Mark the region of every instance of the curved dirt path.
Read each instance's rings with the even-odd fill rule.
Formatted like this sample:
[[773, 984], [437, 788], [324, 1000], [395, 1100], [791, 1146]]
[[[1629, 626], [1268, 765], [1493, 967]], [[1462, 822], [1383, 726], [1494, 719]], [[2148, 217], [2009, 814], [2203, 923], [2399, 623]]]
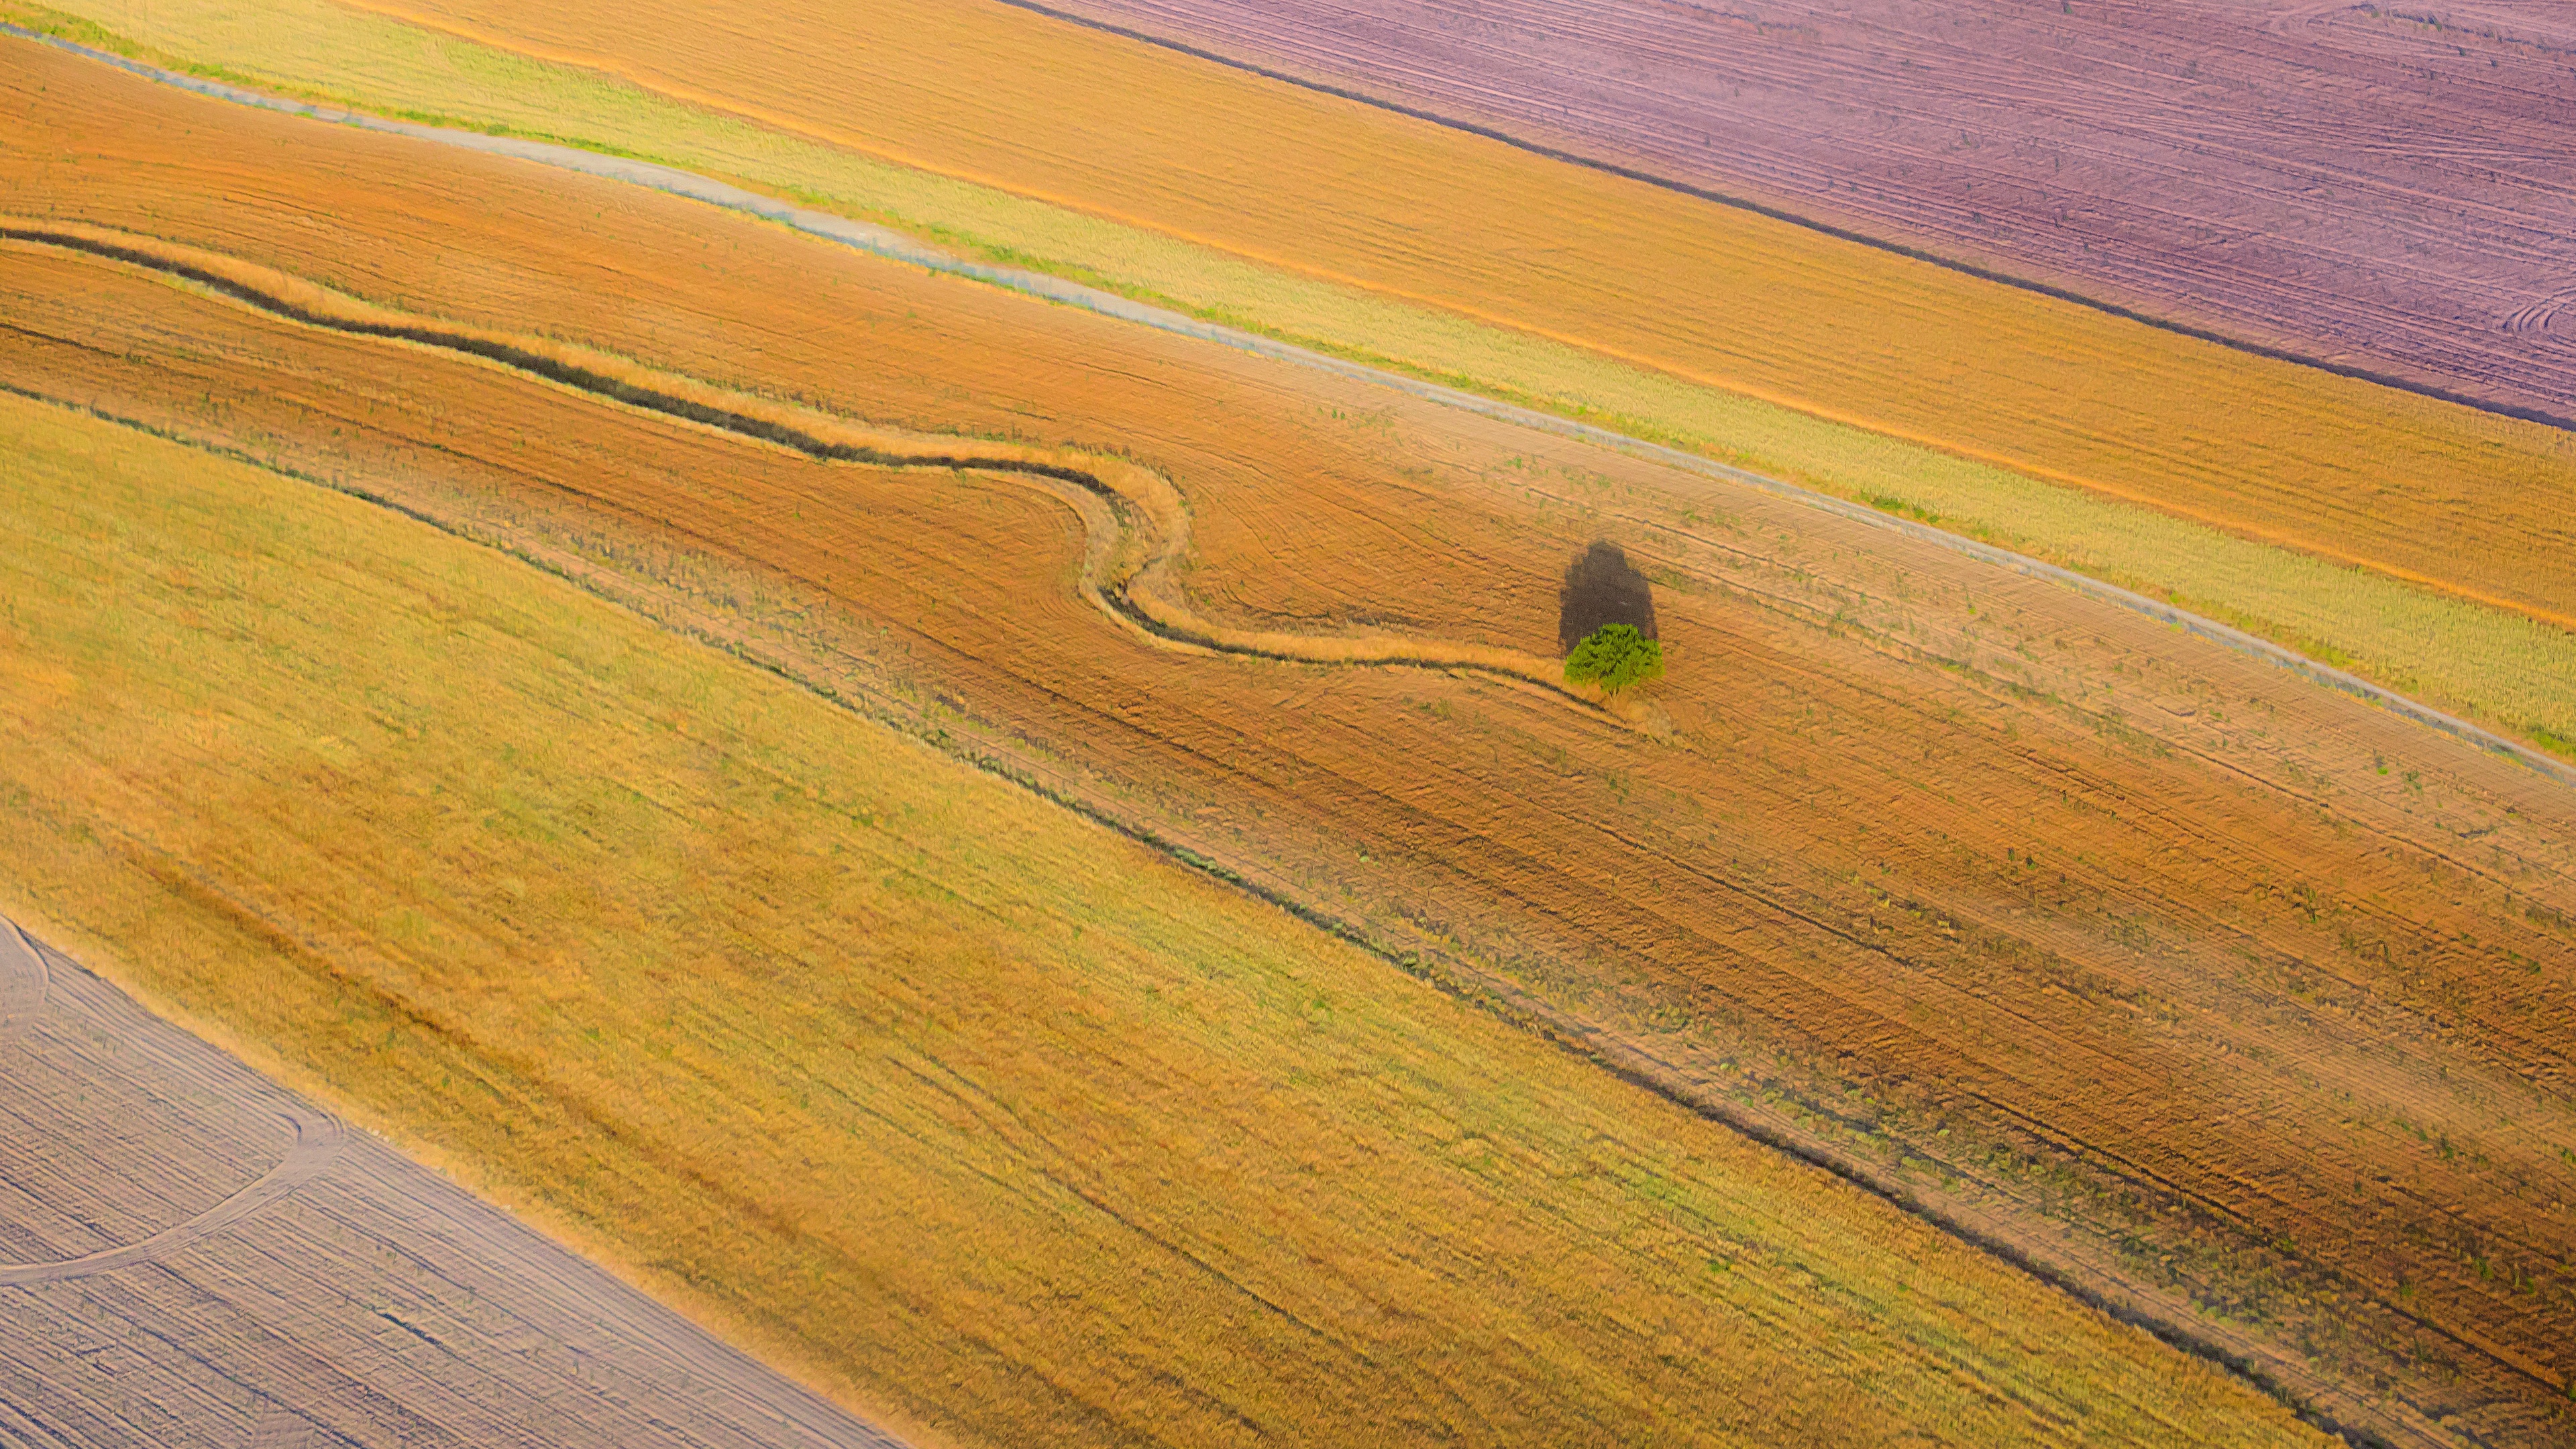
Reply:
[[332, 1166], [337, 1157], [343, 1128], [336, 1118], [298, 1106], [277, 1116], [296, 1134], [294, 1143], [275, 1166], [257, 1180], [203, 1212], [135, 1242], [68, 1259], [33, 1263], [0, 1263], [0, 1286], [18, 1286], [65, 1281], [156, 1261], [189, 1248], [288, 1197]]
[[1189, 548], [1189, 508], [1169, 478], [1132, 460], [1098, 452], [901, 432], [712, 385], [594, 349], [437, 319], [368, 303], [269, 267], [214, 252], [89, 224], [0, 215], [0, 241], [138, 269], [198, 288], [276, 319], [388, 343], [430, 348], [508, 370], [607, 403], [630, 407], [805, 454], [819, 461], [901, 469], [968, 470], [1025, 483], [1066, 500], [1084, 521], [1087, 540], [1080, 585], [1091, 600], [1133, 634], [1157, 647], [1310, 663], [1470, 671], [1535, 688], [1605, 719], [1657, 731], [1662, 718], [1651, 706], [1564, 681], [1560, 661], [1494, 646], [1392, 635], [1327, 636], [1240, 628], [1208, 619], [1190, 605], [1171, 576]]
[[37, 41], [209, 98], [531, 162], [655, 189], [777, 222], [809, 235], [895, 260], [1395, 390], [1445, 406], [1611, 448], [1697, 474], [1755, 488], [1876, 528], [1890, 530], [2021, 574], [2063, 585], [2305, 677], [2527, 767], [2562, 784], [2576, 785], [2576, 766], [2258, 636], [2088, 575], [1762, 474], [1588, 424], [1386, 371], [1198, 319], [1038, 272], [968, 261], [891, 230], [791, 204], [671, 166], [586, 151], [572, 146], [432, 126], [300, 102], [167, 70], [0, 21], [0, 33]]
[[[297, 1191], [331, 1166], [337, 1157], [343, 1130], [338, 1120], [295, 1101], [278, 1106], [275, 1117], [293, 1133], [293, 1143], [276, 1164], [252, 1183], [197, 1214], [136, 1241], [65, 1260], [0, 1264], [0, 1287], [64, 1281], [154, 1261], [187, 1248], [259, 1212]], [[18, 1028], [44, 1008], [51, 981], [42, 957], [11, 922], [0, 920], [0, 1048], [11, 1044]]]

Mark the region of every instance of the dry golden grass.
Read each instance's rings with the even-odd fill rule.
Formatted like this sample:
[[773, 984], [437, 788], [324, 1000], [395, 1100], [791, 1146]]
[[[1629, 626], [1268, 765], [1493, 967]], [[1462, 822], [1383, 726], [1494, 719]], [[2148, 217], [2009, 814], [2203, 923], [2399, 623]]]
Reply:
[[651, 1284], [737, 1324], [872, 1409], [948, 1443], [1510, 1442], [2315, 1443], [2275, 1405], [1825, 1177], [1784, 1162], [1115, 836], [505, 559], [358, 502], [51, 408], [0, 398], [0, 708], [13, 741], [0, 771], [4, 904], [110, 971], [590, 1242]]
[[[2572, 472], [2563, 437], [2227, 354], [1866, 253], [1895, 292], [1852, 305], [1825, 334], [1745, 332], [1742, 345], [1782, 343], [1787, 363], [1825, 369], [1851, 326], [1898, 328], [1905, 343], [1856, 360], [1851, 382], [1874, 406], [1882, 383], [1942, 354], [1910, 350], [1919, 338], [1967, 348], [1996, 316], [2080, 319], [2045, 348], [2051, 367], [2109, 367], [2109, 393], [2071, 394], [2114, 409], [2174, 403], [2191, 426], [2150, 411], [2111, 431], [2057, 405], [2062, 369], [2020, 394], [2002, 434], [2026, 439], [2072, 429], [2084, 457], [2120, 465], [2089, 479], [2111, 493], [2035, 481], [2067, 472], [2035, 451], [1987, 447], [1968, 436], [1778, 393], [1796, 408], [1692, 380], [1700, 374], [1636, 352], [1637, 366], [1569, 331], [1562, 342], [1362, 280], [1349, 284], [1262, 264], [1208, 236], [1191, 240], [992, 186], [872, 159], [787, 116], [784, 130], [743, 120], [744, 108], [690, 85], [665, 93], [312, 0], [269, 0], [252, 7], [197, 0], [73, 0], [72, 8], [112, 28], [85, 38], [257, 83], [401, 114], [484, 125], [665, 159], [1035, 265], [1485, 392], [1600, 421], [1916, 515], [2181, 602], [2564, 752], [2576, 752], [2576, 690], [2567, 678], [2565, 631], [2400, 582], [2425, 570], [2397, 561], [2395, 575], [2341, 565], [2352, 541], [2376, 537], [2367, 519], [2287, 534], [2235, 509], [2161, 494], [2158, 509], [2123, 502], [2169, 470], [2191, 488], [2295, 487], [2292, 514], [2358, 504], [2441, 563], [2557, 591], [2545, 554], [2516, 540], [2562, 536]], [[1980, 397], [1953, 386], [1962, 369], [2000, 387], [2038, 367], [2006, 328], [2000, 374], [1979, 357], [1921, 373], [1883, 397], [1973, 423]], [[1729, 326], [1764, 324], [1777, 279], [1736, 277], [1721, 299]], [[2433, 521], [2407, 511], [2415, 482], [2464, 478]], [[0, 8], [30, 24], [65, 24], [61, 13], [15, 2]], [[1932, 278], [1963, 293], [1914, 296], [1887, 279]], [[1792, 279], [1811, 289], [1831, 277], [1801, 253]], [[2517, 524], [2487, 507], [2506, 500], [2533, 512]], [[1749, 221], [1720, 210], [1710, 236]], [[729, 114], [678, 103], [672, 94], [707, 100]]]

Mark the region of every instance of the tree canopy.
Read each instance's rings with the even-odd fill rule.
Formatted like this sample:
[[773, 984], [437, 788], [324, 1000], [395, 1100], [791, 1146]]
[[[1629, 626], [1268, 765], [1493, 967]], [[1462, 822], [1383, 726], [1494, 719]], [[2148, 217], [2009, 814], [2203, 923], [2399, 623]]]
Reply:
[[1601, 626], [1578, 642], [1565, 659], [1565, 679], [1570, 683], [1596, 682], [1607, 692], [1614, 693], [1662, 676], [1664, 666], [1660, 646], [1631, 625], [1614, 623]]

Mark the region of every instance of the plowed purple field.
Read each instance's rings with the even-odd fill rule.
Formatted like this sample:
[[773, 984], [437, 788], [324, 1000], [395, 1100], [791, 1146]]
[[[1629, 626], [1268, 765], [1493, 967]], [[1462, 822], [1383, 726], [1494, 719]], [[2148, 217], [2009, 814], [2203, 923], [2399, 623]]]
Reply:
[[2576, 413], [2576, 7], [2546, 0], [2371, 6], [2308, 0], [2109, 2], [2101, 0], [1758, 0], [1046, 0], [1059, 9], [1651, 174], [2265, 347], [2496, 406], [2563, 419]]

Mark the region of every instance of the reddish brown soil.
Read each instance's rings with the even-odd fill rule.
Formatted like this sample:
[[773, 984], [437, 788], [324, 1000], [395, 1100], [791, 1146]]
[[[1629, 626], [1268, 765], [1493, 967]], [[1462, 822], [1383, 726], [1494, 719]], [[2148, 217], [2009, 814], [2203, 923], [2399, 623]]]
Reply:
[[2502, 406], [2576, 417], [2576, 239], [2568, 225], [2576, 184], [2576, 24], [2562, 7], [2485, 3], [2397, 6], [2276, 0], [2257, 4], [1881, 0], [1860, 6], [1792, 0], [1729, 7], [1642, 0], [1479, 0], [1049, 0], [1054, 8], [1538, 142], [2268, 346]]
[[485, 532], [1215, 862], [1466, 990], [1499, 992], [1616, 1061], [1891, 1183], [2105, 1292], [2263, 1362], [2338, 1418], [2411, 1442], [2548, 1442], [2576, 1359], [2571, 987], [2576, 974], [2576, 805], [2566, 792], [2338, 696], [2078, 597], [1800, 509], [1378, 392], [828, 250], [660, 197], [191, 102], [64, 66], [8, 98], [27, 143], [0, 155], [15, 204], [229, 251], [393, 305], [614, 348], [724, 384], [804, 397], [887, 423], [1126, 449], [1178, 479], [1195, 513], [1194, 593], [1209, 612], [1262, 626], [1409, 631], [1545, 651], [1570, 564], [1608, 538], [1652, 581], [1674, 739], [1658, 742], [1502, 685], [1424, 673], [1178, 657], [1140, 645], [1074, 593], [1080, 523], [1056, 501], [1005, 481], [833, 468], [432, 353], [313, 331], [93, 260], [0, 248], [0, 383], [254, 454]]

